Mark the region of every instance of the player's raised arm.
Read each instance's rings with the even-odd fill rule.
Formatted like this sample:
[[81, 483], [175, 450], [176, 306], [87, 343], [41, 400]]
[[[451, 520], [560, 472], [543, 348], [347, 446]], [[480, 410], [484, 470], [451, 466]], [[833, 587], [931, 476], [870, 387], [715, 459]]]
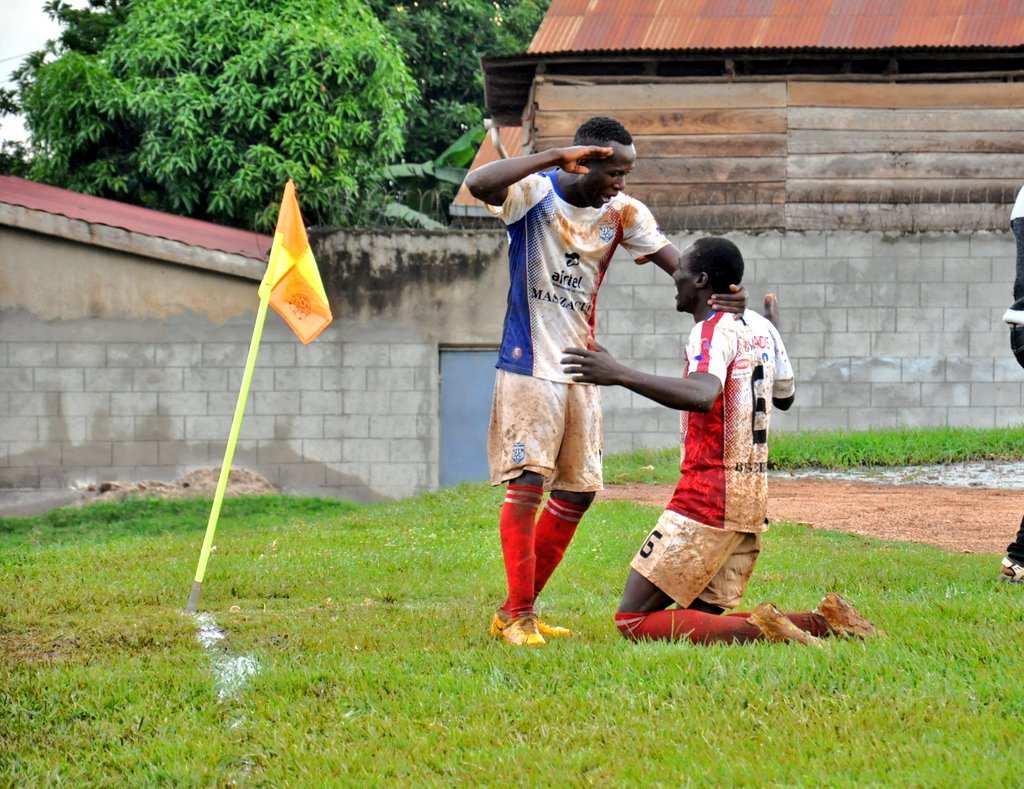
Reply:
[[671, 409], [704, 412], [710, 411], [722, 389], [722, 383], [715, 375], [704, 373], [694, 373], [686, 378], [676, 378], [647, 374], [621, 364], [604, 348], [596, 344], [594, 349], [570, 348], [564, 350], [562, 361], [565, 374], [573, 376], [573, 382], [603, 385], [620, 385]]
[[608, 158], [614, 153], [611, 147], [581, 145], [552, 149], [534, 154], [508, 159], [501, 159], [482, 166], [466, 175], [465, 185], [473, 196], [489, 205], [500, 206], [505, 202], [508, 187], [529, 175], [554, 167], [558, 167], [575, 174], [587, 173], [586, 160]]

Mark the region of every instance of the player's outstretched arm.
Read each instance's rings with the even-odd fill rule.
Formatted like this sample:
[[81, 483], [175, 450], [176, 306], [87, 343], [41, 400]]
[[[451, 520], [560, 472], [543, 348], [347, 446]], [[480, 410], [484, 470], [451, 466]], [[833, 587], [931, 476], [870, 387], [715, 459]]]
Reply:
[[557, 166], [570, 173], [581, 174], [588, 172], [585, 163], [588, 159], [602, 159], [613, 155], [613, 150], [609, 147], [581, 145], [552, 149], [534, 154], [507, 159], [501, 159], [482, 166], [468, 174], [465, 181], [466, 187], [474, 197], [490, 205], [501, 206], [505, 201], [508, 187], [529, 175]]
[[602, 346], [595, 344], [595, 349], [568, 348], [563, 351], [564, 355], [561, 361], [565, 373], [573, 377], [573, 382], [603, 385], [620, 385], [671, 409], [704, 412], [710, 411], [723, 387], [717, 376], [706, 373], [695, 373], [686, 378], [676, 378], [647, 374], [621, 364]]
[[[673, 244], [669, 244], [655, 252], [646, 256], [646, 259], [652, 262], [672, 277], [679, 265], [680, 253], [677, 247]], [[636, 262], [641, 262], [645, 259], [641, 258]]]

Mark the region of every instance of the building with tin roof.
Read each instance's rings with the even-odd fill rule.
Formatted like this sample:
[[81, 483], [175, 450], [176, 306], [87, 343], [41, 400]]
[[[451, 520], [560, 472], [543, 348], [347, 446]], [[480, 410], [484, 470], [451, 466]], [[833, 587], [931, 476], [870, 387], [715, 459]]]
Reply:
[[[500, 154], [495, 140], [506, 140], [504, 150], [535, 151], [567, 144], [579, 123], [597, 113], [619, 118], [636, 136], [639, 158], [627, 189], [650, 205], [666, 228], [696, 230], [830, 229], [949, 230], [1005, 227], [1005, 209], [1024, 177], [1024, 14], [1016, 0], [658, 0], [554, 0], [525, 54], [483, 59], [486, 102], [495, 131], [481, 149], [478, 164]], [[481, 216], [482, 207], [462, 190], [451, 207], [455, 215]]]

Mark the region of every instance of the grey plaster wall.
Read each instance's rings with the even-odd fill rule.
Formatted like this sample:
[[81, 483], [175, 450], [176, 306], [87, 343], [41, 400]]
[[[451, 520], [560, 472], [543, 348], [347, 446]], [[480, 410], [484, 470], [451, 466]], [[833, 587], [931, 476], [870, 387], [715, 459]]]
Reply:
[[[255, 317], [258, 262], [237, 274], [159, 259], [159, 251], [119, 252], [7, 225], [0, 228], [0, 487], [59, 487], [108, 479], [174, 479], [199, 466], [220, 466]], [[316, 233], [312, 238], [336, 320], [314, 343], [304, 347], [273, 312], [268, 316], [234, 464], [255, 469], [284, 490], [369, 501], [410, 495], [438, 487], [438, 348], [496, 346], [508, 287], [503, 232], [458, 233]], [[879, 233], [730, 234], [748, 258], [746, 285], [753, 302], [773, 290], [781, 299], [781, 327], [798, 374], [797, 406], [774, 422], [780, 430], [860, 429], [925, 425], [1018, 426], [1022, 420], [1022, 372], [1009, 353], [1006, 327], [998, 320], [1010, 299], [1015, 245], [1009, 233], [883, 235]], [[615, 260], [600, 294], [598, 339], [623, 360], [661, 375], [681, 374], [679, 354], [692, 320], [674, 311], [673, 285], [655, 266], [636, 266], [624, 254]], [[605, 440], [607, 452], [677, 443], [678, 416], [622, 390], [605, 390]], [[682, 249], [692, 238], [675, 236]]]
[[[52, 488], [115, 480], [175, 479], [200, 466], [220, 466], [238, 397], [257, 306], [257, 285], [265, 261], [235, 276], [205, 265], [195, 249], [188, 264], [156, 257], [164, 250], [150, 242], [143, 253], [102, 249], [66, 236], [7, 226], [0, 234], [0, 488]], [[269, 311], [233, 464], [257, 470], [282, 490], [368, 501], [406, 496], [438, 487], [438, 346], [477, 347], [491, 342], [505, 302], [501, 233], [421, 234], [413, 232], [397, 236], [385, 233], [313, 234], [320, 265], [336, 320], [316, 341], [304, 347], [275, 313]]]

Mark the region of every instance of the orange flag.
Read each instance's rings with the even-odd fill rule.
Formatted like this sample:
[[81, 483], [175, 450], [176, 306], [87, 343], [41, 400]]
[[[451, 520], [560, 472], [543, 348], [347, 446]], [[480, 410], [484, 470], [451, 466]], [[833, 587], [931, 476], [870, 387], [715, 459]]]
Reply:
[[269, 295], [269, 302], [294, 331], [303, 343], [308, 344], [334, 320], [308, 239], [295, 194], [294, 184], [290, 178], [285, 188], [267, 270], [259, 289], [261, 299]]

